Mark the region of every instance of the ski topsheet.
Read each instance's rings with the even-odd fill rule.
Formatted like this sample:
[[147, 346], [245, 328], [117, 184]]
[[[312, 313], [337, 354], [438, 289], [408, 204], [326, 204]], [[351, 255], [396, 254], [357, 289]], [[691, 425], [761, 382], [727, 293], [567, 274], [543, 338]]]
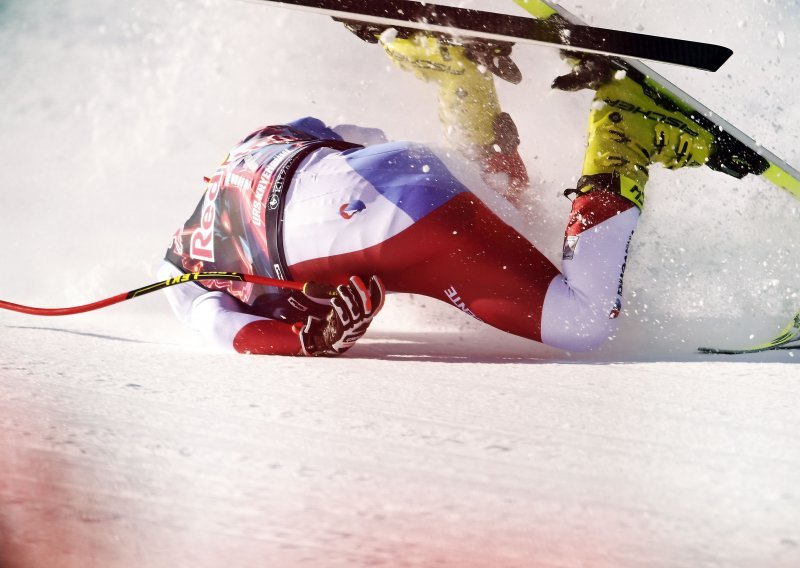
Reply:
[[535, 44], [608, 55], [630, 57], [698, 68], [711, 71], [717, 71], [733, 53], [730, 49], [718, 45], [594, 27], [557, 19], [532, 19], [477, 10], [443, 6], [406, 0], [254, 0], [272, 5], [303, 10], [345, 20], [354, 20], [378, 25], [410, 28], [483, 40]]
[[[657, 101], [673, 104], [688, 118], [716, 136], [715, 144], [719, 147], [722, 158], [715, 168], [734, 177], [741, 178], [749, 174], [759, 175], [774, 185], [787, 191], [800, 201], [800, 172], [791, 166], [682, 90], [640, 62], [611, 57], [612, 63], [629, 77], [642, 85], [646, 92]], [[718, 354], [742, 354], [781, 349], [799, 349], [800, 347], [800, 311], [787, 326], [773, 340], [750, 347], [736, 349], [700, 348], [700, 352]], [[513, 0], [537, 19], [562, 18], [573, 23], [580, 23], [579, 19], [560, 6], [545, 0]]]

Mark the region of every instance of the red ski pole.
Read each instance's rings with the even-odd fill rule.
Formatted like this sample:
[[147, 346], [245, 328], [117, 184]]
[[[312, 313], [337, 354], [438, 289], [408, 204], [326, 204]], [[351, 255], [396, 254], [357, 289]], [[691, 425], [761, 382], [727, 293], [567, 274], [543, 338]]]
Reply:
[[41, 308], [26, 306], [0, 300], [0, 309], [4, 309], [33, 315], [46, 316], [58, 316], [78, 314], [93, 311], [170, 287], [190, 282], [209, 280], [223, 280], [245, 282], [262, 285], [295, 290], [303, 292], [315, 297], [332, 297], [336, 295], [335, 289], [328, 286], [311, 282], [305, 283], [281, 280], [261, 276], [229, 272], [202, 272], [200, 273], [188, 273], [92, 303], [79, 306], [63, 308]]

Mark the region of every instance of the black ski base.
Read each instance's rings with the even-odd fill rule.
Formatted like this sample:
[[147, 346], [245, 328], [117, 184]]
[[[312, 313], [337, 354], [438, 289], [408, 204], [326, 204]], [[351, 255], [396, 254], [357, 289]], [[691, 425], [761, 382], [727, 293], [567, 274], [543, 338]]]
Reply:
[[733, 53], [730, 49], [719, 45], [569, 23], [559, 16], [542, 19], [535, 19], [462, 8], [442, 6], [408, 0], [258, 0], [267, 4], [304, 10], [328, 15], [338, 19], [453, 33], [459, 36], [500, 41], [525, 41], [590, 52], [657, 61], [712, 71], [717, 71]]

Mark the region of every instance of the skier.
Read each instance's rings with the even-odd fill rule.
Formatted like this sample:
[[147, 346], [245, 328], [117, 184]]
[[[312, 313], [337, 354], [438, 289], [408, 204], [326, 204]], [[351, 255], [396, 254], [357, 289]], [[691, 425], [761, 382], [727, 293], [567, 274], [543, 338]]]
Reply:
[[[244, 138], [207, 182], [206, 192], [190, 219], [176, 232], [158, 276], [163, 279], [198, 271], [232, 271], [337, 285], [335, 298], [229, 281], [196, 282], [166, 290], [176, 316], [221, 347], [241, 353], [314, 356], [343, 354], [360, 338], [383, 305], [386, 291], [421, 294], [441, 300], [500, 330], [570, 351], [589, 351], [605, 342], [616, 333], [628, 248], [643, 205], [649, 167], [656, 162], [670, 168], [702, 165], [712, 156], [711, 135], [688, 127], [678, 114], [660, 107], [633, 82], [604, 66], [600, 57], [576, 61], [573, 73], [557, 79], [553, 86], [567, 90], [592, 87], [598, 91], [591, 109], [586, 157], [567, 225], [560, 272], [535, 246], [505, 222], [454, 174], [455, 169], [428, 147], [408, 142], [387, 142], [380, 131], [346, 126], [330, 128], [314, 117], [263, 128]], [[510, 45], [459, 45], [422, 33], [391, 33], [362, 24], [347, 26], [367, 42], [380, 43], [395, 64], [438, 86], [441, 119], [451, 145], [480, 166], [486, 181], [515, 203], [528, 183], [528, 175], [518, 153], [519, 139], [512, 119], [499, 108], [492, 73], [517, 83], [519, 75], [510, 58]]]

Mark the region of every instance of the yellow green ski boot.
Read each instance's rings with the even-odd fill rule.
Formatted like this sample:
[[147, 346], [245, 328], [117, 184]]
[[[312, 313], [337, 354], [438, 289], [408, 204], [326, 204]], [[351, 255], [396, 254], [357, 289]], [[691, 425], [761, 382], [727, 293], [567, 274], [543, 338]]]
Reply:
[[529, 182], [527, 171], [518, 153], [519, 139], [517, 128], [510, 116], [501, 110], [494, 82], [493, 73], [515, 83], [521, 81], [521, 74], [509, 57], [511, 48], [509, 44], [474, 43], [466, 44], [455, 43], [453, 39], [410, 30], [381, 29], [370, 25], [345, 22], [348, 29], [366, 41], [380, 44], [397, 67], [410, 72], [424, 81], [436, 84], [438, 88], [439, 115], [448, 143], [462, 155], [481, 164], [487, 183], [513, 202], [517, 202]]
[[604, 64], [602, 58], [587, 58], [571, 73], [554, 80], [554, 88], [571, 91], [589, 87], [596, 90], [589, 119], [589, 137], [581, 177], [576, 188], [567, 193], [584, 194], [597, 188], [618, 194], [632, 202], [641, 209], [644, 203], [644, 190], [649, 177], [649, 168], [657, 163], [669, 169], [702, 166], [708, 162], [712, 152], [714, 137], [674, 109], [667, 108], [645, 92], [642, 86], [625, 75]]

